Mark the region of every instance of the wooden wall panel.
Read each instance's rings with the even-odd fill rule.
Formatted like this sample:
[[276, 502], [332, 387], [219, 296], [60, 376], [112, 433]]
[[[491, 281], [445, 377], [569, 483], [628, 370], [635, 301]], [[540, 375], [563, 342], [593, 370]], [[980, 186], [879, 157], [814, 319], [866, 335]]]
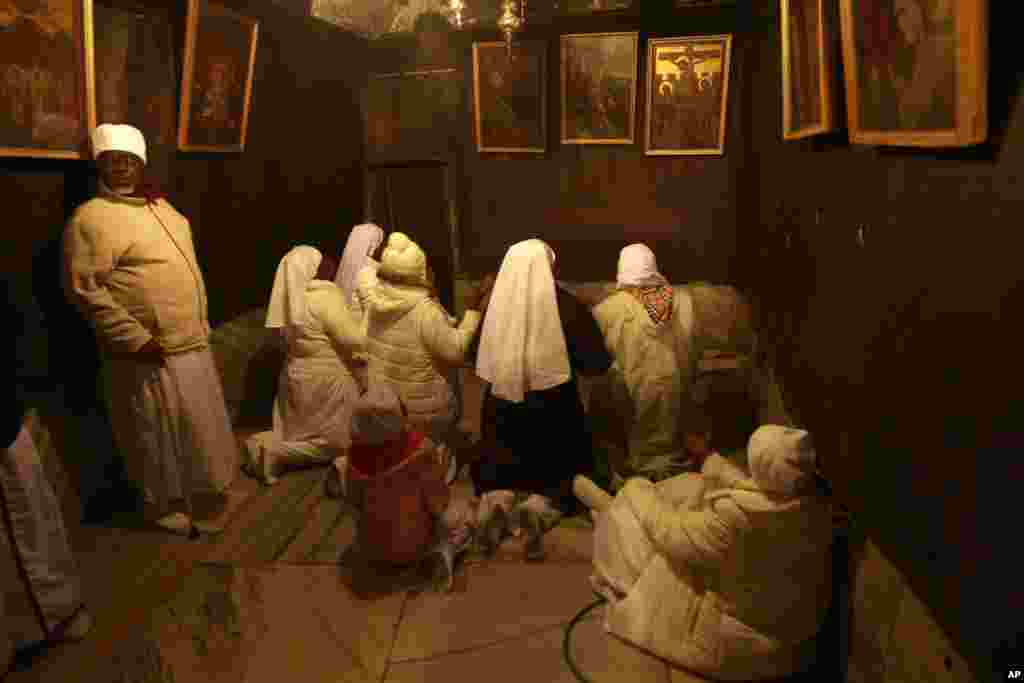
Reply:
[[[522, 39], [547, 41], [549, 49], [548, 100], [548, 152], [542, 156], [478, 154], [474, 140], [471, 42], [501, 39], [494, 30], [385, 39], [376, 47], [371, 70], [381, 73], [456, 66], [464, 79], [457, 157], [460, 204], [460, 251], [463, 270], [471, 277], [498, 269], [506, 248], [517, 241], [535, 236], [547, 240], [559, 254], [559, 276], [571, 280], [600, 280], [613, 278], [619, 249], [633, 241], [645, 241], [655, 250], [666, 275], [675, 280], [706, 279], [724, 283], [732, 278], [736, 249], [737, 213], [740, 177], [745, 171], [746, 150], [743, 133], [747, 45], [739, 37], [734, 44], [726, 148], [724, 157], [646, 157], [643, 151], [644, 80], [646, 37], [745, 32], [749, 13], [733, 8], [679, 11], [658, 5], [649, 13], [563, 17], [553, 21], [540, 19], [523, 34]], [[560, 114], [558, 36], [570, 32], [640, 31], [636, 145], [593, 146], [559, 145]]]
[[[756, 200], [745, 204], [740, 233], [744, 285], [759, 298], [761, 316], [794, 412], [815, 432], [828, 475], [875, 540], [895, 562], [983, 681], [1009, 661], [1020, 636], [1020, 620], [1013, 617], [1024, 596], [1014, 575], [1016, 526], [1001, 507], [1022, 484], [1020, 457], [1024, 431], [1017, 388], [1022, 380], [1022, 335], [1017, 320], [1022, 294], [1017, 258], [1024, 245], [1018, 226], [1024, 217], [1017, 180], [1024, 163], [1019, 72], [995, 59], [991, 79], [992, 141], [976, 149], [941, 152], [850, 147], [843, 134], [784, 144], [779, 136], [780, 58], [777, 16], [767, 15], [758, 30], [758, 77], [750, 82], [759, 115], [750, 119], [750, 146], [757, 151], [758, 174], [747, 188]], [[992, 50], [1012, 43], [1005, 7], [992, 5]], [[858, 243], [858, 227], [865, 227], [863, 246]]]

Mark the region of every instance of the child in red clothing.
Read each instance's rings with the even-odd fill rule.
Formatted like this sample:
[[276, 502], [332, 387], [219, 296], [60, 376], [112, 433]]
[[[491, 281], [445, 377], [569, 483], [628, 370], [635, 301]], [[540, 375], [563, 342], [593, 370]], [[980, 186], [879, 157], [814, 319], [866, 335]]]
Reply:
[[440, 448], [423, 433], [409, 427], [399, 397], [386, 384], [375, 384], [361, 397], [354, 410], [352, 421], [352, 443], [345, 468], [345, 497], [359, 509], [358, 544], [367, 559], [373, 562], [394, 565], [406, 565], [418, 562], [435, 552], [442, 581], [450, 587], [453, 558], [465, 546], [469, 536], [457, 514], [448, 514], [451, 498], [446, 479], [449, 468], [449, 452]]

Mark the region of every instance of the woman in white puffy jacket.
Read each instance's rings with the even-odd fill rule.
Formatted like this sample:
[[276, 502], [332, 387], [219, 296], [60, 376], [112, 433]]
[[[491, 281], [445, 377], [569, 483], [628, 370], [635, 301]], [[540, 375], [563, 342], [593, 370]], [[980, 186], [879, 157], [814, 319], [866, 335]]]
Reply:
[[271, 485], [285, 469], [313, 465], [328, 465], [349, 448], [352, 409], [360, 393], [352, 372], [353, 355], [364, 347], [365, 337], [340, 288], [334, 283], [336, 264], [320, 268], [327, 260], [312, 246], [296, 246], [283, 257], [278, 268], [267, 315], [266, 327], [280, 329], [286, 351], [286, 359], [281, 372], [274, 412], [274, 430], [251, 436], [246, 442], [246, 470]]
[[384, 382], [391, 386], [407, 411], [409, 420], [436, 440], [443, 443], [457, 418], [458, 406], [453, 384], [454, 369], [463, 362], [480, 325], [481, 317], [479, 310], [483, 291], [471, 297], [461, 324], [451, 317], [433, 295], [425, 253], [404, 233], [392, 232], [382, 256], [375, 286], [361, 284], [362, 295], [367, 305], [368, 317], [366, 347], [369, 383]]
[[577, 495], [599, 510], [595, 534], [594, 585], [609, 601], [604, 625], [608, 632], [683, 667], [718, 680], [752, 680], [782, 677], [805, 669], [813, 658], [817, 634], [825, 618], [831, 595], [831, 517], [828, 502], [820, 493], [814, 470], [815, 455], [806, 431], [771, 425], [760, 427], [748, 441], [749, 472], [716, 454], [707, 458], [700, 475], [686, 474], [655, 484], [640, 478], [631, 479], [614, 499], [587, 496], [588, 481], [577, 480]]

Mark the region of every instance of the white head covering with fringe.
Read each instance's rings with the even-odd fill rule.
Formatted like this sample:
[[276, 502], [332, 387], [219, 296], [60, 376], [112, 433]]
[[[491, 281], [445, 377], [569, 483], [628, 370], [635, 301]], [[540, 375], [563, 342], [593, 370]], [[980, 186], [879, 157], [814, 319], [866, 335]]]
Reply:
[[662, 286], [668, 283], [658, 270], [655, 254], [650, 248], [643, 244], [637, 243], [623, 248], [620, 252], [617, 271], [617, 284], [618, 288], [627, 287], [647, 287]]

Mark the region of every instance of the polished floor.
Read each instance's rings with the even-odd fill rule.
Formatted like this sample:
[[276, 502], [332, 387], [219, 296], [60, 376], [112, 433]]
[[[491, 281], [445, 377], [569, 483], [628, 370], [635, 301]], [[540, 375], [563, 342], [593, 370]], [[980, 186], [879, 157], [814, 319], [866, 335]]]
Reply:
[[[318, 484], [323, 472], [310, 471], [291, 475], [269, 489], [243, 477], [233, 488], [229, 504], [218, 513], [223, 532], [192, 541], [119, 523], [71, 527], [95, 628], [86, 641], [58, 646], [8, 678], [8, 683], [80, 681], [84, 683], [185, 683], [204, 681], [303, 683], [439, 681], [543, 681], [571, 683], [575, 680], [562, 648], [567, 624], [594, 600], [589, 584], [592, 531], [582, 519], [570, 520], [547, 534], [545, 562], [525, 562], [521, 539], [508, 539], [494, 558], [471, 557], [460, 567], [451, 593], [442, 594], [396, 583], [354, 593], [350, 573], [336, 561], [353, 536], [352, 518], [331, 507]], [[570, 656], [586, 678], [594, 682], [613, 681], [680, 683], [702, 680], [607, 636], [601, 626], [600, 610], [594, 610], [573, 630]]]

